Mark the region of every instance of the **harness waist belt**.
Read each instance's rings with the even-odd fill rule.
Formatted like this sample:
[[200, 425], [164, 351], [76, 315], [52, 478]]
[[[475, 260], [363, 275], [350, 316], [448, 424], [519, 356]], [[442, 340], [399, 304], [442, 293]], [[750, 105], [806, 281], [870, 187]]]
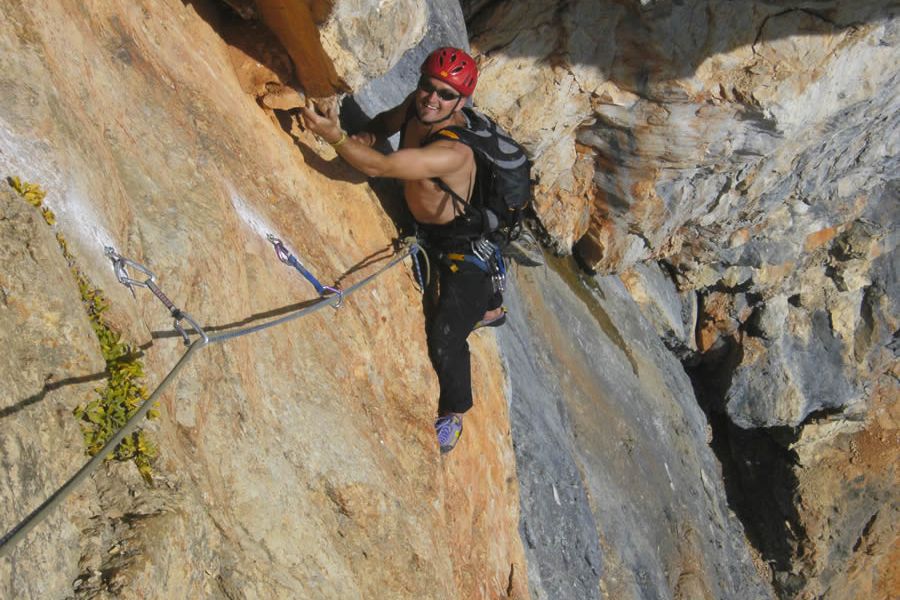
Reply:
[[[476, 256], [471, 254], [453, 253], [447, 253], [443, 255], [450, 261], [457, 262], [466, 262], [474, 265], [487, 274], [493, 274], [493, 268], [487, 263]], [[451, 264], [451, 270], [456, 270], [456, 266]]]

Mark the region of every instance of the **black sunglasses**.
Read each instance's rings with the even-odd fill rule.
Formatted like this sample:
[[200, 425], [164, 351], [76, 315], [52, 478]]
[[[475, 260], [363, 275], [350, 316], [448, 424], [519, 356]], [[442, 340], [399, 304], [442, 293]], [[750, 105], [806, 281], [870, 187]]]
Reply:
[[458, 100], [461, 96], [449, 90], [436, 88], [431, 82], [428, 77], [423, 77], [419, 80], [417, 88], [429, 95], [436, 93], [441, 100], [448, 101]]

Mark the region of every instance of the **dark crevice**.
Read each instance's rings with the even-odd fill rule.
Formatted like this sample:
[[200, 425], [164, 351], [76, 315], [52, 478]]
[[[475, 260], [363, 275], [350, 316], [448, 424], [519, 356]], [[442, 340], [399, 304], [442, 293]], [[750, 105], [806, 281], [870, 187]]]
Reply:
[[854, 553], [858, 552], [862, 545], [866, 543], [879, 514], [877, 510], [869, 519], [864, 527], [862, 532], [853, 547], [853, 551]]
[[838, 419], [842, 421], [846, 421], [850, 420], [844, 412], [844, 406], [839, 407], [826, 407], [809, 413], [803, 421], [797, 428], [801, 429], [806, 426], [828, 422]]
[[726, 397], [735, 370], [742, 360], [743, 350], [736, 338], [724, 338], [724, 343], [700, 356], [695, 365], [684, 363], [699, 403], [706, 416], [713, 434], [711, 448], [721, 465], [727, 502], [743, 525], [748, 541], [773, 570], [775, 590], [781, 598], [792, 597], [804, 583], [800, 578], [790, 575], [796, 564], [801, 547], [806, 537], [797, 510], [798, 483], [794, 470], [797, 460], [790, 446], [798, 437], [800, 428], [780, 427], [743, 429], [733, 424], [726, 411]]

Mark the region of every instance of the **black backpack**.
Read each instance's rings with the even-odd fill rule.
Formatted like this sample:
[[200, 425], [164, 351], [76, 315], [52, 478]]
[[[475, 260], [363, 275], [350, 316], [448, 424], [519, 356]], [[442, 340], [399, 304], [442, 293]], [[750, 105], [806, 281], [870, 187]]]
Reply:
[[[471, 206], [484, 212], [484, 233], [497, 242], [514, 240], [521, 230], [524, 211], [531, 201], [532, 183], [530, 175], [531, 162], [522, 146], [490, 118], [473, 109], [466, 107], [462, 111], [468, 122], [468, 127], [452, 126], [436, 132], [428, 141], [444, 138], [460, 141], [472, 148], [476, 158], [477, 176]], [[438, 178], [437, 184], [455, 197], [458, 196]]]

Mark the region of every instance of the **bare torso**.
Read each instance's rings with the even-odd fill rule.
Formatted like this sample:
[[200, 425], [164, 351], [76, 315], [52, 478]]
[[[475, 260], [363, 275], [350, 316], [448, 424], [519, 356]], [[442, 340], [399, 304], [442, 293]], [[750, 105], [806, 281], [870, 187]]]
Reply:
[[[431, 179], [404, 181], [404, 193], [406, 202], [414, 218], [421, 223], [442, 224], [450, 222], [462, 211], [462, 207], [457, 206], [450, 194], [443, 190]], [[463, 198], [470, 199], [475, 179], [475, 162], [472, 150], [464, 144], [448, 140], [435, 142], [465, 155], [464, 167], [443, 177], [442, 181]], [[424, 140], [435, 131], [444, 126], [453, 125], [465, 125], [465, 118], [458, 113], [454, 118], [437, 126], [430, 126], [422, 123], [415, 117], [408, 122], [402, 144], [402, 148], [419, 148]]]

